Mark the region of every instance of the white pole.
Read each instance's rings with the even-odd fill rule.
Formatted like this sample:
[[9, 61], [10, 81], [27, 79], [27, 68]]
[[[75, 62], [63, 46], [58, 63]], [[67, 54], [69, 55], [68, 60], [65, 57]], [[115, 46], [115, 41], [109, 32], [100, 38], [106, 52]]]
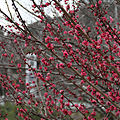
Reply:
[[[34, 68], [36, 69], [37, 67], [37, 58], [35, 54], [27, 54], [26, 57], [28, 65], [27, 64], [26, 67], [26, 75], [27, 73], [26, 78], [26, 83], [29, 83], [29, 87], [32, 87], [30, 90], [30, 93], [33, 93], [33, 95], [36, 90], [36, 88], [34, 88], [34, 87], [37, 83], [37, 79], [34, 75], [33, 71], [28, 69]], [[33, 85], [32, 81], [36, 81], [35, 82]], [[29, 66], [30, 64], [31, 68], [29, 68], [28, 64]]]

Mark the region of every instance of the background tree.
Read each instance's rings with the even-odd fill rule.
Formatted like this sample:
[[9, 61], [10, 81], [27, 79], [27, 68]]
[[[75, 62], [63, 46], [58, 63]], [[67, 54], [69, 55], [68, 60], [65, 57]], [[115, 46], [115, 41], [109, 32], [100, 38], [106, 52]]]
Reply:
[[[33, 9], [28, 9], [16, 0], [11, 0], [17, 19], [13, 19], [11, 11], [9, 9], [10, 17], [4, 11], [0, 10], [1, 13], [10, 24], [6, 26], [1, 26], [1, 30], [8, 34], [5, 36], [3, 35], [0, 42], [1, 56], [0, 62], [3, 69], [0, 74], [1, 80], [0, 79], [1, 86], [6, 92], [6, 96], [3, 100], [16, 102], [15, 103], [18, 107], [16, 111], [18, 115], [25, 119], [44, 119], [48, 120], [53, 119], [57, 120], [60, 119], [82, 119], [86, 120], [105, 119], [119, 119], [120, 109], [120, 90], [119, 86], [120, 82], [120, 64], [119, 59], [120, 55], [119, 26], [119, 16], [117, 13], [119, 10], [119, 1], [113, 2], [109, 0], [109, 4], [102, 0], [78, 1], [60, 0], [62, 1], [52, 0], [44, 2], [41, 0], [38, 4], [35, 0], [31, 0], [29, 4]], [[23, 18], [21, 13], [16, 5], [20, 5], [22, 9], [26, 10], [26, 13], [33, 15], [39, 21], [28, 25]], [[28, 66], [28, 71], [32, 71], [30, 75], [37, 79], [37, 84], [34, 80], [31, 87], [31, 83], [26, 83], [26, 65]], [[28, 58], [26, 54], [35, 54], [37, 57], [37, 68], [33, 68], [28, 62], [27, 60], [33, 60], [33, 58]], [[49, 7], [52, 7], [52, 13], [53, 17], [48, 16], [44, 10]], [[2, 115], [0, 116], [7, 119], [6, 115]], [[30, 91], [34, 88], [33, 92]], [[32, 17], [28, 18], [32, 20]], [[33, 117], [37, 115], [37, 118]]]

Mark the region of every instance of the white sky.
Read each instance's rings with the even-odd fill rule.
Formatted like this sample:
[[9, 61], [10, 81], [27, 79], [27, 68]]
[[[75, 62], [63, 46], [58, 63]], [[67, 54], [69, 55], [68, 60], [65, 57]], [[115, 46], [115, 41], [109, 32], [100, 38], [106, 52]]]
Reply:
[[[15, 2], [18, 9], [23, 19], [29, 24], [35, 22], [37, 20], [34, 16], [30, 14], [22, 8]], [[16, 0], [19, 1], [20, 5], [21, 4], [26, 8], [32, 12], [34, 12], [30, 9], [32, 9], [31, 5], [32, 7], [32, 2], [29, 0]], [[8, 9], [5, 3], [5, 0], [0, 0], [0, 9], [3, 11], [10, 17], [10, 15], [8, 11]], [[6, 0], [9, 6], [9, 8], [12, 14], [12, 16], [16, 22], [19, 22], [19, 20], [17, 20], [15, 13], [13, 9], [11, 0]], [[0, 16], [0, 25], [6, 25], [7, 24], [5, 20], [5, 18], [1, 13]], [[40, 0], [35, 0], [37, 4], [38, 3], [39, 3]]]
[[[9, 6], [9, 8], [12, 14], [12, 18], [13, 17], [15, 21], [19, 23], [19, 21], [16, 17], [15, 12], [12, 7], [12, 3], [11, 0], [4, 0], [0, 0], [0, 9], [5, 12], [9, 17], [10, 15], [8, 11], [8, 9], [5, 3], [5, 1], [7, 1], [7, 2]], [[16, 5], [24, 21], [25, 20], [27, 23], [28, 24], [35, 22], [37, 19], [37, 18], [30, 14], [22, 8], [15, 2]], [[32, 9], [31, 5], [32, 7], [32, 2], [29, 0], [14, 0], [17, 1], [21, 4], [26, 8], [32, 12], [34, 12], [30, 9]], [[5, 18], [1, 13], [0, 16], [0, 25], [5, 25], [10, 24], [5, 21]], [[51, 7], [47, 7], [45, 11], [46, 13], [47, 14], [51, 16], [52, 18], [52, 14], [53, 15], [51, 11]], [[35, 2], [39, 4], [41, 0], [35, 0]], [[42, 0], [45, 1], [50, 1], [48, 0]], [[61, 3], [63, 4], [62, 0]], [[69, 1], [71, 2], [72, 0]]]

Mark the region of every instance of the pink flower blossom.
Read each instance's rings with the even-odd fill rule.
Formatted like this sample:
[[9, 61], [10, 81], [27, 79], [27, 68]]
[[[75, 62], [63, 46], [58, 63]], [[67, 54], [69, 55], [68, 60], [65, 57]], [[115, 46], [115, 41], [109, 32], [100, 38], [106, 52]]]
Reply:
[[26, 86], [29, 86], [29, 83], [26, 83]]
[[54, 40], [55, 41], [59, 43], [60, 44], [59, 38], [55, 37]]
[[51, 25], [49, 24], [46, 25], [48, 26], [46, 27], [51, 28]]
[[52, 78], [49, 76], [47, 76], [46, 79], [48, 81]]
[[54, 100], [51, 100], [51, 105], [55, 104]]
[[107, 19], [106, 17], [102, 17], [102, 18], [104, 22], [108, 20]]
[[35, 103], [35, 106], [38, 106], [38, 103]]
[[72, 113], [72, 111], [68, 111], [68, 114], [71, 115]]
[[28, 104], [31, 104], [31, 102], [32, 101], [28, 100]]
[[53, 61], [54, 59], [54, 57], [50, 57], [49, 60]]
[[67, 34], [67, 31], [64, 31], [64, 34]]
[[7, 53], [6, 54], [5, 52], [4, 57], [7, 57]]
[[112, 24], [113, 20], [113, 19], [110, 15], [110, 21]]
[[44, 92], [44, 94], [45, 99], [48, 95], [47, 91], [45, 94]]
[[11, 54], [11, 58], [15, 57], [14, 56], [14, 54]]
[[78, 23], [75, 27], [76, 29], [81, 27], [80, 26]]
[[21, 67], [21, 63], [19, 63], [17, 65], [19, 69]]
[[28, 39], [31, 39], [31, 36], [28, 36]]
[[64, 91], [65, 90], [60, 90], [61, 95]]
[[25, 43], [25, 47], [27, 47], [29, 45]]
[[88, 31], [91, 31], [91, 29], [92, 28], [88, 27]]
[[120, 111], [118, 111], [114, 114], [117, 116], [119, 116], [120, 115]]
[[82, 43], [83, 45], [88, 46], [89, 44], [85, 39]]
[[67, 65], [69, 69], [72, 65], [73, 64], [69, 62]]
[[25, 92], [27, 91], [23, 91], [23, 94], [27, 93]]
[[70, 104], [71, 103], [67, 102], [66, 101], [65, 106], [69, 106]]
[[65, 64], [61, 63], [59, 64], [59, 68], [60, 68], [64, 69], [64, 65]]
[[74, 80], [75, 76], [70, 76], [70, 79], [73, 80]]
[[67, 45], [69, 46], [67, 47], [72, 48], [72, 45], [70, 44]]
[[78, 18], [79, 18], [79, 15], [75, 16]]
[[45, 38], [45, 41], [46, 43], [50, 41], [51, 37], [47, 36], [47, 38]]
[[64, 55], [67, 59], [68, 58], [68, 54], [66, 50], [64, 51], [63, 52], [63, 57]]
[[48, 49], [52, 49], [51, 50], [54, 48], [53, 45], [54, 44], [48, 43], [47, 45]]
[[17, 43], [17, 41], [18, 40], [14, 39], [14, 43]]
[[100, 0], [98, 2], [99, 5], [102, 4], [102, 1]]
[[97, 45], [96, 48], [99, 49], [101, 48], [100, 45]]

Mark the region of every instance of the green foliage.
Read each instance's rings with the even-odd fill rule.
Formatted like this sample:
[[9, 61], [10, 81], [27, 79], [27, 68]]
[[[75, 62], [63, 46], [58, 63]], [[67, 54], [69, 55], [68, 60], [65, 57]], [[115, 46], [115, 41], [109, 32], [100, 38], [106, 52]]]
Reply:
[[[9, 114], [5, 117], [9, 119], [7, 120], [16, 120], [16, 118], [19, 120], [24, 120], [22, 117], [18, 116], [17, 109], [17, 108], [21, 109], [21, 106], [16, 106], [15, 103], [6, 102], [4, 105], [0, 105], [0, 109], [1, 107], [0, 112], [3, 116], [4, 115], [7, 113]], [[77, 116], [78, 119], [83, 119], [80, 113], [78, 113], [80, 112], [74, 113], [70, 116], [72, 117], [66, 115], [66, 117], [65, 115], [63, 119], [68, 119], [68, 120], [72, 118], [73, 119]], [[53, 110], [53, 114], [51, 115], [55, 116], [59, 116], [60, 114], [60, 112], [58, 112], [54, 109], [51, 110]], [[40, 117], [30, 114], [28, 115], [32, 116], [32, 119], [36, 120], [40, 120]], [[101, 116], [98, 112], [96, 115], [96, 120], [98, 120], [102, 117]], [[0, 116], [0, 120], [5, 120], [5, 118], [1, 117]], [[87, 117], [89, 115], [88, 113]], [[27, 110], [29, 111], [28, 108]]]
[[[20, 116], [18, 116], [17, 108], [21, 109], [21, 106], [16, 106], [15, 103], [6, 102], [4, 105], [0, 105], [0, 109], [1, 107], [0, 112], [3, 116], [7, 113], [8, 115], [5, 117], [8, 118], [8, 120], [16, 120], [16, 118], [19, 120], [25, 120]], [[41, 119], [37, 116], [29, 114], [31, 115], [33, 119], [37, 120]], [[1, 115], [0, 120], [5, 120], [5, 118], [4, 119]]]
[[[7, 102], [3, 105], [0, 105], [1, 110], [1, 114], [4, 115], [7, 113], [9, 114], [5, 117], [8, 118], [10, 120], [16, 120], [16, 118], [14, 117], [16, 117], [21, 120], [24, 120], [19, 116], [18, 116], [17, 112], [14, 111], [18, 108], [20, 108], [20, 106], [17, 106], [13, 103]], [[4, 120], [3, 116], [1, 119], [0, 117], [0, 120]]]

